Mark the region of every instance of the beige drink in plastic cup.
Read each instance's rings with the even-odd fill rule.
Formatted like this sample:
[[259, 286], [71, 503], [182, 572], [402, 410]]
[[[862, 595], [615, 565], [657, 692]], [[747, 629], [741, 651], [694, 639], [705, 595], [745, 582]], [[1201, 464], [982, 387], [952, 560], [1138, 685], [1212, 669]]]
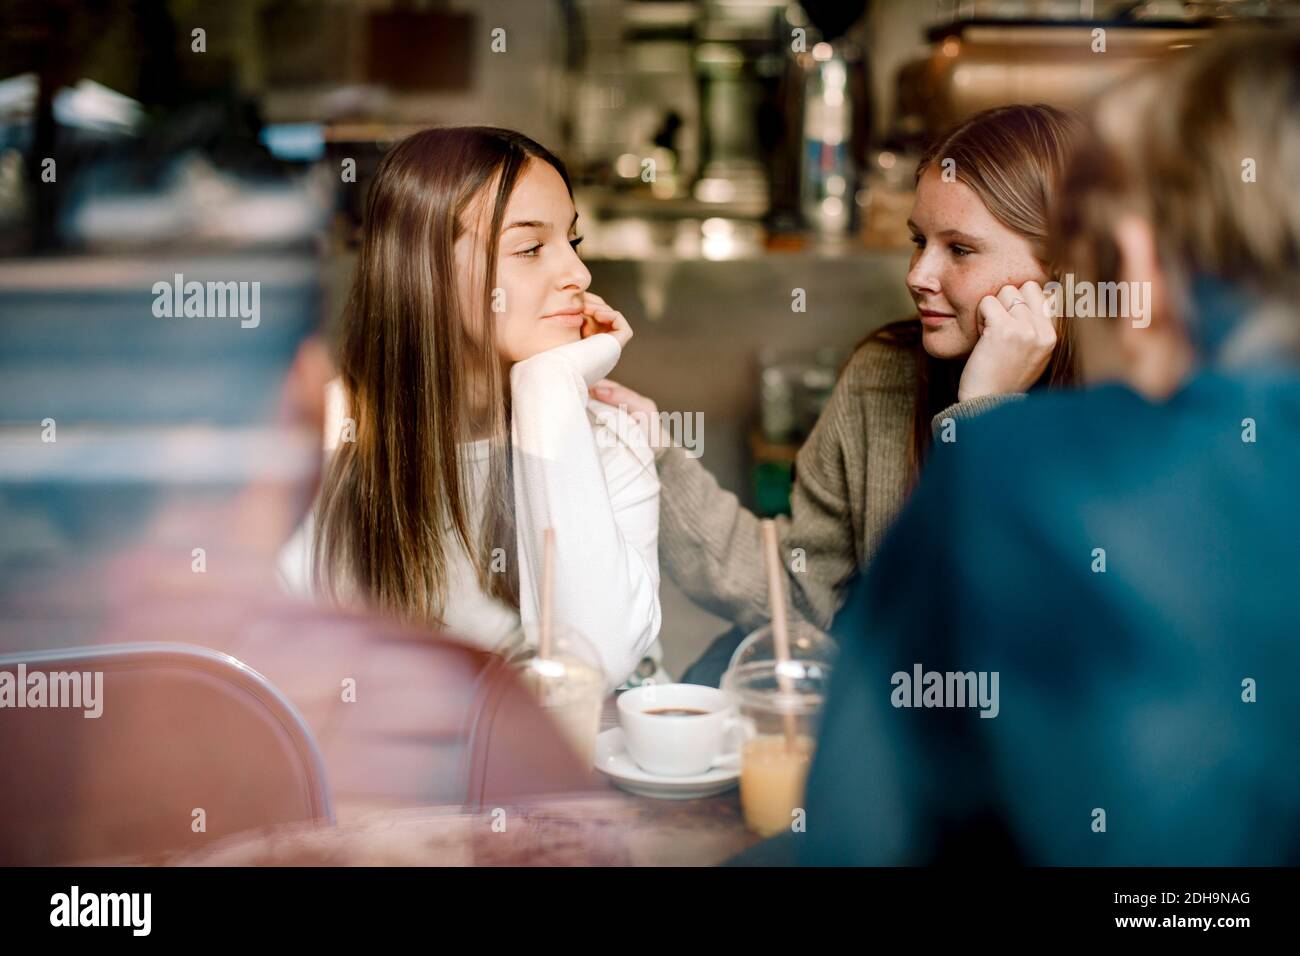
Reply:
[[598, 655], [588, 641], [571, 628], [555, 627], [552, 636], [552, 650], [548, 659], [538, 655], [535, 630], [531, 626], [512, 635], [503, 654], [520, 673], [521, 679], [533, 694], [544, 711], [562, 732], [576, 753], [589, 766], [594, 764], [596, 743], [605, 693], [605, 679]]
[[791, 827], [796, 809], [803, 807], [804, 787], [814, 748], [814, 739], [803, 735], [794, 736], [788, 743], [784, 734], [763, 734], [748, 740], [742, 748], [740, 792], [743, 816], [749, 828], [766, 838]]
[[[830, 674], [830, 664], [819, 660], [791, 660], [779, 665], [776, 660], [759, 658], [740, 663], [727, 672], [722, 685], [733, 698], [742, 726], [740, 796], [743, 815], [748, 828], [766, 838], [789, 829], [803, 814], [806, 777], [814, 754], [818, 723]], [[779, 680], [777, 668], [782, 668]]]
[[594, 764], [596, 739], [598, 734], [604, 693], [604, 674], [576, 658], [563, 661], [564, 671], [554, 675], [541, 674], [541, 665], [549, 662], [537, 661], [529, 675], [532, 679], [530, 684], [543, 709], [564, 734], [579, 757], [589, 766]]

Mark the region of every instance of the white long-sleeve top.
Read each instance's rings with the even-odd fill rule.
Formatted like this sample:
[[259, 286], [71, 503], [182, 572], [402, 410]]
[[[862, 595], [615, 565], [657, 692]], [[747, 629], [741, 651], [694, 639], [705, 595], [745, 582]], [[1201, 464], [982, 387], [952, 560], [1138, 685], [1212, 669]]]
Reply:
[[[599, 652], [609, 691], [619, 686], [647, 656], [659, 661], [662, 655], [657, 640], [661, 620], [657, 545], [659, 485], [652, 452], [642, 430], [625, 412], [589, 398], [588, 387], [611, 372], [622, 351], [614, 336], [603, 333], [529, 357], [511, 368], [513, 468], [520, 589], [519, 613], [481, 590], [469, 558], [458, 550], [450, 558], [447, 600], [443, 617], [448, 632], [493, 651], [524, 621], [526, 633], [533, 634], [540, 616], [543, 531], [549, 527], [555, 530], [554, 622], [579, 632]], [[312, 518], [308, 517], [280, 554], [280, 573], [288, 589], [305, 596], [311, 595]], [[326, 453], [334, 449], [345, 412], [341, 383], [334, 381], [327, 396]], [[486, 478], [487, 441], [462, 445], [473, 476]], [[482, 501], [471, 501], [471, 519], [478, 524]], [[470, 490], [477, 493], [486, 483], [477, 479]]]
[[653, 454], [643, 432], [626, 412], [590, 399], [587, 389], [612, 371], [622, 351], [614, 336], [603, 333], [534, 355], [514, 365], [510, 371], [517, 539], [520, 567], [520, 613], [526, 628], [540, 620], [543, 532], [548, 527], [555, 530], [554, 620], [581, 633], [600, 653], [609, 690], [619, 686], [649, 652], [660, 629], [658, 546], [659, 485]]

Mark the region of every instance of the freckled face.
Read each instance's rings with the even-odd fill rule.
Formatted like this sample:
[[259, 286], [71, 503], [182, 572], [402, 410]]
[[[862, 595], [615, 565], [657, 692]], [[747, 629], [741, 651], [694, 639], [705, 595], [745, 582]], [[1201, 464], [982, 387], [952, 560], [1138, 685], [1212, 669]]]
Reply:
[[[492, 307], [497, 353], [509, 364], [581, 338], [583, 294], [592, 278], [577, 253], [576, 210], [561, 176], [548, 162], [533, 160], [521, 171], [505, 210], [502, 232], [497, 238], [497, 266]], [[482, 241], [475, 230], [467, 230], [455, 243], [462, 302], [473, 302], [481, 296]]]
[[920, 176], [909, 225], [915, 247], [906, 281], [921, 318], [923, 347], [932, 357], [952, 359], [968, 356], [979, 340], [978, 304], [985, 295], [995, 295], [1004, 284], [1019, 285], [1032, 280], [1044, 283], [1049, 278], [1034, 256], [1029, 241], [997, 220], [971, 188], [961, 181], [943, 182], [938, 166], [931, 166]]

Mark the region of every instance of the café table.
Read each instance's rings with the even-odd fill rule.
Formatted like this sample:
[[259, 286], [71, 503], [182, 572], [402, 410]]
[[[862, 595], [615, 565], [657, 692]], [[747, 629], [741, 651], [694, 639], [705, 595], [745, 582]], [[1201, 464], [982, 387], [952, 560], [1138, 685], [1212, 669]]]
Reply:
[[[741, 815], [738, 789], [699, 799], [671, 800], [637, 796], [611, 787], [591, 794], [547, 798], [518, 805], [467, 812], [461, 806], [371, 810], [341, 807], [336, 826], [287, 825], [240, 835], [195, 850], [147, 860], [121, 861], [148, 864], [216, 866], [486, 866], [490, 865], [705, 866], [721, 864], [760, 839], [746, 828]], [[617, 725], [617, 713], [611, 696], [602, 713], [601, 730]]]

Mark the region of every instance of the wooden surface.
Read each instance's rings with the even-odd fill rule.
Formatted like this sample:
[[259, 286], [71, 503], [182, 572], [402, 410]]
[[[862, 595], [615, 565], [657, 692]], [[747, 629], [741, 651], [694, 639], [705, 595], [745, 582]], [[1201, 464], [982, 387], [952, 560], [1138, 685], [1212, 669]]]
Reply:
[[618, 793], [499, 808], [476, 814], [432, 808], [378, 813], [359, 821], [330, 828], [284, 827], [212, 845], [201, 850], [164, 859], [134, 862], [211, 866], [569, 866], [705, 866], [721, 864], [757, 840], [740, 820], [737, 791], [691, 801], [661, 801]]
[[[371, 810], [353, 807], [335, 827], [286, 826], [242, 836], [167, 858], [131, 862], [218, 866], [489, 866], [493, 865], [704, 866], [720, 864], [760, 839], [743, 826], [737, 788], [711, 797], [689, 800], [664, 800], [636, 796], [613, 788], [599, 793], [559, 798], [468, 813], [457, 807]], [[612, 697], [602, 716], [602, 730], [618, 723]]]

